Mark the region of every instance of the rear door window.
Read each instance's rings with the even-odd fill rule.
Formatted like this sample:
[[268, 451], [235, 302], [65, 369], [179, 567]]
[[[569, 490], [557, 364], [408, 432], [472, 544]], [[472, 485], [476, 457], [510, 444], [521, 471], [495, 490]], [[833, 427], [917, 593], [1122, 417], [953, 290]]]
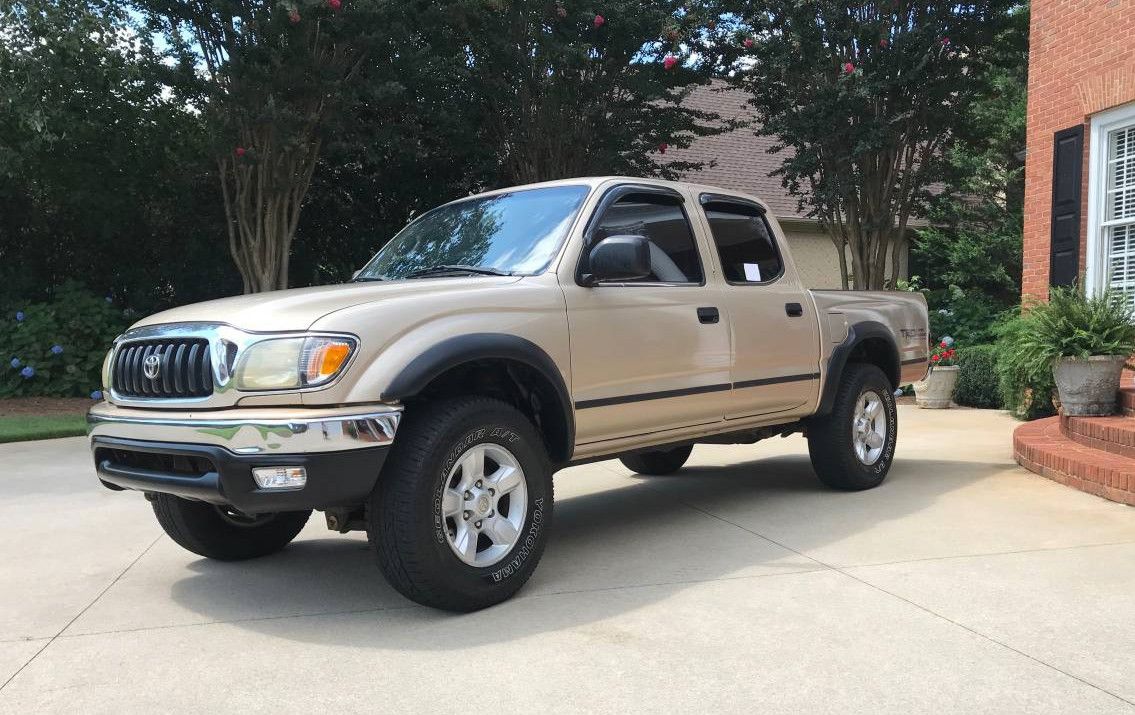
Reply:
[[761, 210], [753, 204], [712, 201], [703, 205], [722, 266], [724, 276], [728, 282], [742, 284], [759, 284], [774, 281], [783, 273], [783, 263], [769, 226]]

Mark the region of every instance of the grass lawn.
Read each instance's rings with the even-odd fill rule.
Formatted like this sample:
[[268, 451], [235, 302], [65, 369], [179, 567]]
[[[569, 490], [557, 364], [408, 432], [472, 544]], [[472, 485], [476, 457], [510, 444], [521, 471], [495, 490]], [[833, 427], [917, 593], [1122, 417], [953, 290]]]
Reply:
[[0, 443], [85, 435], [86, 429], [85, 414], [57, 414], [55, 415], [25, 415], [0, 417]]

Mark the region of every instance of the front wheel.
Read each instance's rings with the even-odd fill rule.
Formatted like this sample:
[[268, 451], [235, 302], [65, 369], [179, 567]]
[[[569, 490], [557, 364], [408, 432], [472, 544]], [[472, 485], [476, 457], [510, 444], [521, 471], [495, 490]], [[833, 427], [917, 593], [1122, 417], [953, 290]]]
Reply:
[[311, 510], [249, 515], [229, 507], [189, 500], [161, 493], [152, 496], [152, 507], [161, 527], [178, 544], [189, 551], [211, 559], [230, 561], [250, 559], [274, 553], [284, 548], [298, 535], [310, 517]]
[[551, 467], [540, 437], [525, 416], [503, 401], [469, 396], [421, 405], [408, 410], [367, 510], [367, 534], [376, 551], [379, 565], [390, 584], [403, 595], [423, 605], [454, 611], [473, 611], [504, 601], [520, 589], [534, 571], [547, 541], [553, 498]]
[[822, 417], [813, 418], [808, 427], [808, 447], [814, 470], [821, 481], [831, 487], [844, 490], [863, 490], [878, 486], [885, 478], [892, 464], [897, 437], [897, 410], [891, 382], [877, 366], [852, 362], [846, 366], [830, 413]]

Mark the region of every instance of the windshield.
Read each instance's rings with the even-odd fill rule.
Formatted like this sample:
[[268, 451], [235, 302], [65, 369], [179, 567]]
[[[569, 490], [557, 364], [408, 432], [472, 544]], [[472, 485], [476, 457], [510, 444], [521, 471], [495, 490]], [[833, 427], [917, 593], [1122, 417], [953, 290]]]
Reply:
[[587, 186], [559, 186], [519, 191], [469, 199], [445, 205], [427, 213], [397, 234], [357, 276], [357, 280], [389, 280], [431, 274], [430, 269], [454, 266], [453, 272], [461, 272], [460, 267], [485, 269], [484, 273], [523, 274], [530, 275], [543, 271], [551, 261], [589, 191]]

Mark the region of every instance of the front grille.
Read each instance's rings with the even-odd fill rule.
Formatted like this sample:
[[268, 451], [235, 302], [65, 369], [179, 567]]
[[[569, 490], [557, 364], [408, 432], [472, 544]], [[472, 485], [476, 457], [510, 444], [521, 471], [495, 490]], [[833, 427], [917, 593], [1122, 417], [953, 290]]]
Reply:
[[[213, 391], [212, 367], [208, 340], [195, 338], [136, 341], [124, 344], [118, 350], [112, 370], [112, 383], [115, 393], [124, 397], [189, 398], [210, 396]], [[146, 359], [156, 355], [161, 360], [156, 378], [147, 377], [145, 371]]]

